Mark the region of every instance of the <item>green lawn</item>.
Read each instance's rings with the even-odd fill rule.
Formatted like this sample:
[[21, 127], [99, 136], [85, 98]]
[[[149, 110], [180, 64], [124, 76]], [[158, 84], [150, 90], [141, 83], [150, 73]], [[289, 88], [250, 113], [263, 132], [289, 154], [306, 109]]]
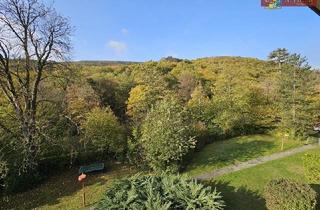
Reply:
[[[265, 185], [272, 179], [284, 177], [294, 179], [299, 181], [308, 182], [304, 174], [302, 158], [304, 154], [311, 153], [320, 153], [320, 148], [314, 150], [273, 161], [251, 168], [219, 177], [216, 179], [211, 181], [211, 184], [217, 187], [218, 191], [221, 191], [227, 206], [225, 210], [247, 210], [251, 209], [258, 210], [265, 210], [265, 203], [261, 196]], [[319, 185], [312, 185], [316, 189], [319, 193]]]
[[[275, 161], [256, 167], [222, 177], [209, 183], [214, 185], [222, 192], [227, 204], [227, 209], [254, 209], [256, 210], [263, 209], [264, 201], [260, 197], [264, 184], [272, 178], [284, 176], [295, 178], [299, 180], [304, 180], [301, 159], [301, 155], [296, 155], [279, 161]], [[257, 157], [280, 151], [281, 141], [269, 135], [255, 135], [251, 136], [240, 137], [208, 145], [200, 152], [195, 154], [194, 158], [188, 169], [187, 173], [192, 175], [201, 173], [225, 166], [240, 161], [245, 161]], [[58, 175], [53, 176], [43, 184], [36, 188], [27, 192], [10, 197], [5, 201], [0, 201], [0, 208], [9, 209], [27, 210], [32, 209], [43, 210], [58, 209], [73, 210], [82, 208], [82, 195], [81, 186], [77, 180], [77, 169], [73, 169], [62, 173]], [[112, 180], [128, 176], [136, 172], [125, 166], [119, 165], [113, 165], [111, 168], [107, 166], [107, 172], [93, 175], [89, 175], [86, 184], [87, 205], [92, 205], [101, 199], [106, 189]], [[287, 140], [285, 143], [285, 149], [296, 147], [303, 144], [297, 141]]]
[[[252, 135], [248, 136], [244, 136], [231, 139], [223, 141], [213, 143], [208, 145], [203, 149], [199, 152], [195, 153], [190, 163], [187, 167], [186, 172], [188, 175], [193, 176], [212, 171], [213, 170], [239, 162], [247, 161], [255, 158], [272, 154], [281, 151], [281, 141], [282, 140], [270, 135]], [[285, 140], [284, 149], [285, 150], [291, 149], [298, 146], [301, 146], [304, 142], [292, 140]]]
[[[48, 181], [36, 188], [27, 192], [10, 197], [5, 201], [0, 202], [0, 209], [5, 208], [3, 209], [27, 210], [31, 209], [44, 210], [75, 210], [82, 209], [82, 195], [81, 186], [77, 180], [77, 169], [64, 172], [59, 175], [51, 177]], [[91, 205], [100, 200], [109, 184], [112, 180], [133, 174], [135, 172], [125, 166], [115, 165], [111, 168], [108, 168], [107, 172], [103, 173], [98, 173], [94, 175], [88, 175], [85, 188], [87, 204]]]

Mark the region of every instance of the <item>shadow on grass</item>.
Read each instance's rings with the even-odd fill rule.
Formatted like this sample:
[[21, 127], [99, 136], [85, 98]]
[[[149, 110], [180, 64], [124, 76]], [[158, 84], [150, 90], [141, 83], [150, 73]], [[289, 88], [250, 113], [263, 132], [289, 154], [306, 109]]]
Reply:
[[236, 188], [230, 185], [231, 184], [227, 182], [217, 181], [213, 181], [208, 184], [217, 189], [217, 191], [221, 192], [221, 193], [225, 202], [225, 210], [267, 210], [265, 203], [265, 200], [261, 197], [255, 192], [247, 189], [243, 187], [240, 188]]
[[254, 141], [247, 142], [241, 143], [238, 142], [233, 145], [234, 149], [231, 149], [231, 153], [227, 153], [229, 154], [224, 156], [219, 160], [231, 161], [234, 160], [240, 160], [244, 159], [245, 160], [249, 159], [253, 157], [258, 157], [262, 156], [265, 152], [270, 150], [277, 146], [273, 143], [275, 142], [254, 140]]
[[[79, 183], [77, 179], [78, 177], [78, 169], [73, 169], [51, 177], [47, 181], [36, 188], [32, 190], [2, 199], [0, 202], [1, 208], [8, 209], [24, 209], [22, 210], [36, 209], [44, 205], [51, 206], [55, 205], [60, 203], [61, 198], [69, 196], [73, 196], [77, 193], [82, 190], [82, 184]], [[105, 185], [108, 179], [102, 177], [105, 173], [97, 173], [93, 174], [88, 174], [85, 184], [86, 187], [90, 187], [92, 185]], [[81, 203], [81, 199], [79, 196], [79, 203]]]
[[320, 210], [320, 184], [310, 184], [311, 187], [316, 191], [318, 196], [317, 199], [317, 203], [316, 210]]
[[260, 157], [262, 156], [267, 152], [273, 149], [278, 146], [274, 142], [270, 141], [260, 140], [255, 140], [248, 142], [237, 142], [226, 144], [212, 145], [208, 145], [214, 148], [206, 148], [192, 160], [192, 164], [188, 166], [188, 170], [205, 168], [208, 166], [215, 166], [219, 167], [237, 163], [237, 162], [241, 162]]

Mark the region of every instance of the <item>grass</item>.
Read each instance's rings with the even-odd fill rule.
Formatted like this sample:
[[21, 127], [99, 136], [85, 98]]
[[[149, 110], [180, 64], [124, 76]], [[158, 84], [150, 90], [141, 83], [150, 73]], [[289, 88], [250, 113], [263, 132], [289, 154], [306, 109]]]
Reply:
[[[265, 202], [262, 197], [262, 193], [265, 185], [271, 180], [277, 178], [289, 178], [308, 183], [304, 173], [302, 157], [308, 153], [320, 153], [320, 148], [306, 152], [298, 154], [285, 158], [273, 161], [251, 168], [243, 170], [219, 177], [211, 182], [212, 185], [216, 186], [218, 191], [221, 191], [227, 206], [226, 205], [226, 210], [234, 210], [232, 209], [243, 210], [253, 209], [258, 210], [266, 210]], [[319, 193], [319, 185], [312, 185], [316, 189]]]
[[[248, 136], [244, 136], [235, 138], [228, 140], [213, 143], [208, 145], [203, 149], [199, 152], [195, 153], [192, 159], [190, 164], [186, 167], [186, 173], [191, 176], [199, 175], [220, 168], [233, 164], [250, 160], [255, 158], [272, 154], [281, 151], [281, 139], [275, 137], [270, 135], [252, 135]], [[294, 140], [286, 139], [284, 145], [284, 150], [291, 149], [298, 146], [302, 146], [303, 142]]]
[[[82, 209], [82, 186], [77, 182], [78, 170], [74, 169], [52, 177], [43, 184], [38, 187], [27, 192], [9, 197], [4, 201], [0, 202], [0, 208], [8, 209], [27, 210], [31, 209], [44, 210], [75, 210]], [[91, 175], [89, 174], [87, 178], [85, 190], [86, 194], [86, 202], [88, 206], [92, 205], [101, 199], [108, 185], [114, 180], [135, 173], [129, 167], [118, 165], [114, 165], [105, 173], [99, 173]]]
[[[210, 183], [218, 188], [223, 194], [224, 198], [227, 203], [227, 209], [235, 209], [239, 210], [246, 209], [264, 209], [264, 201], [261, 197], [261, 193], [264, 186], [267, 182], [273, 178], [284, 177], [289, 177], [304, 181], [306, 181], [304, 177], [301, 158], [302, 154], [300, 154], [252, 168], [228, 175], [212, 181]], [[217, 142], [206, 146], [201, 152], [195, 154], [195, 156], [187, 169], [187, 174], [192, 175], [199, 174], [235, 163], [274, 153], [280, 151], [281, 141], [270, 135], [254, 135], [252, 136], [244, 136], [221, 142]], [[81, 186], [77, 180], [78, 173], [77, 169], [73, 169], [54, 176], [38, 187], [27, 192], [8, 197], [5, 201], [0, 201], [0, 208], [8, 209], [27, 210], [31, 209], [46, 210], [56, 209], [67, 210], [82, 209], [82, 193]], [[107, 172], [89, 175], [86, 182], [86, 198], [88, 207], [93, 205], [101, 199], [106, 189], [113, 180], [134, 174], [137, 171], [132, 171], [129, 167], [121, 165], [112, 165]], [[302, 142], [287, 140], [285, 143], [285, 149], [290, 149], [302, 145]], [[315, 150], [314, 152], [319, 152], [320, 150]]]

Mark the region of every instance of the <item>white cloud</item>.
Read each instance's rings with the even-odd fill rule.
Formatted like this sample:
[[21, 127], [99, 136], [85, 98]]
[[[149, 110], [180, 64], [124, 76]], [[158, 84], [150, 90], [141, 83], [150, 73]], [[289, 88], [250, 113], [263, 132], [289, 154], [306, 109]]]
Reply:
[[121, 31], [121, 33], [125, 35], [129, 33], [127, 32], [129, 32], [127, 28], [122, 28]]
[[119, 55], [122, 54], [123, 54], [127, 51], [127, 47], [128, 48], [126, 43], [120, 41], [110, 40], [107, 44], [108, 47], [114, 50], [115, 53]]

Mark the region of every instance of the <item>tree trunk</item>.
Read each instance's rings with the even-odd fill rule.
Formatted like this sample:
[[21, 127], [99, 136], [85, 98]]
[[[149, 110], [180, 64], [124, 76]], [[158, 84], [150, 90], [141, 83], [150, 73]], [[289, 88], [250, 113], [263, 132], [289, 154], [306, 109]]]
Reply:
[[22, 129], [23, 139], [22, 138], [23, 144], [23, 152], [24, 158], [23, 156], [24, 162], [23, 167], [25, 171], [27, 171], [34, 168], [37, 164], [37, 158], [39, 146], [36, 141], [36, 131], [35, 126], [36, 125], [32, 124], [25, 123], [25, 124]]
[[293, 133], [295, 137], [295, 133], [296, 119], [296, 70], [294, 67], [293, 84], [293, 96], [292, 101], [293, 99], [292, 104], [293, 102], [292, 108], [293, 108], [292, 112], [293, 111], [292, 115], [293, 119]]

